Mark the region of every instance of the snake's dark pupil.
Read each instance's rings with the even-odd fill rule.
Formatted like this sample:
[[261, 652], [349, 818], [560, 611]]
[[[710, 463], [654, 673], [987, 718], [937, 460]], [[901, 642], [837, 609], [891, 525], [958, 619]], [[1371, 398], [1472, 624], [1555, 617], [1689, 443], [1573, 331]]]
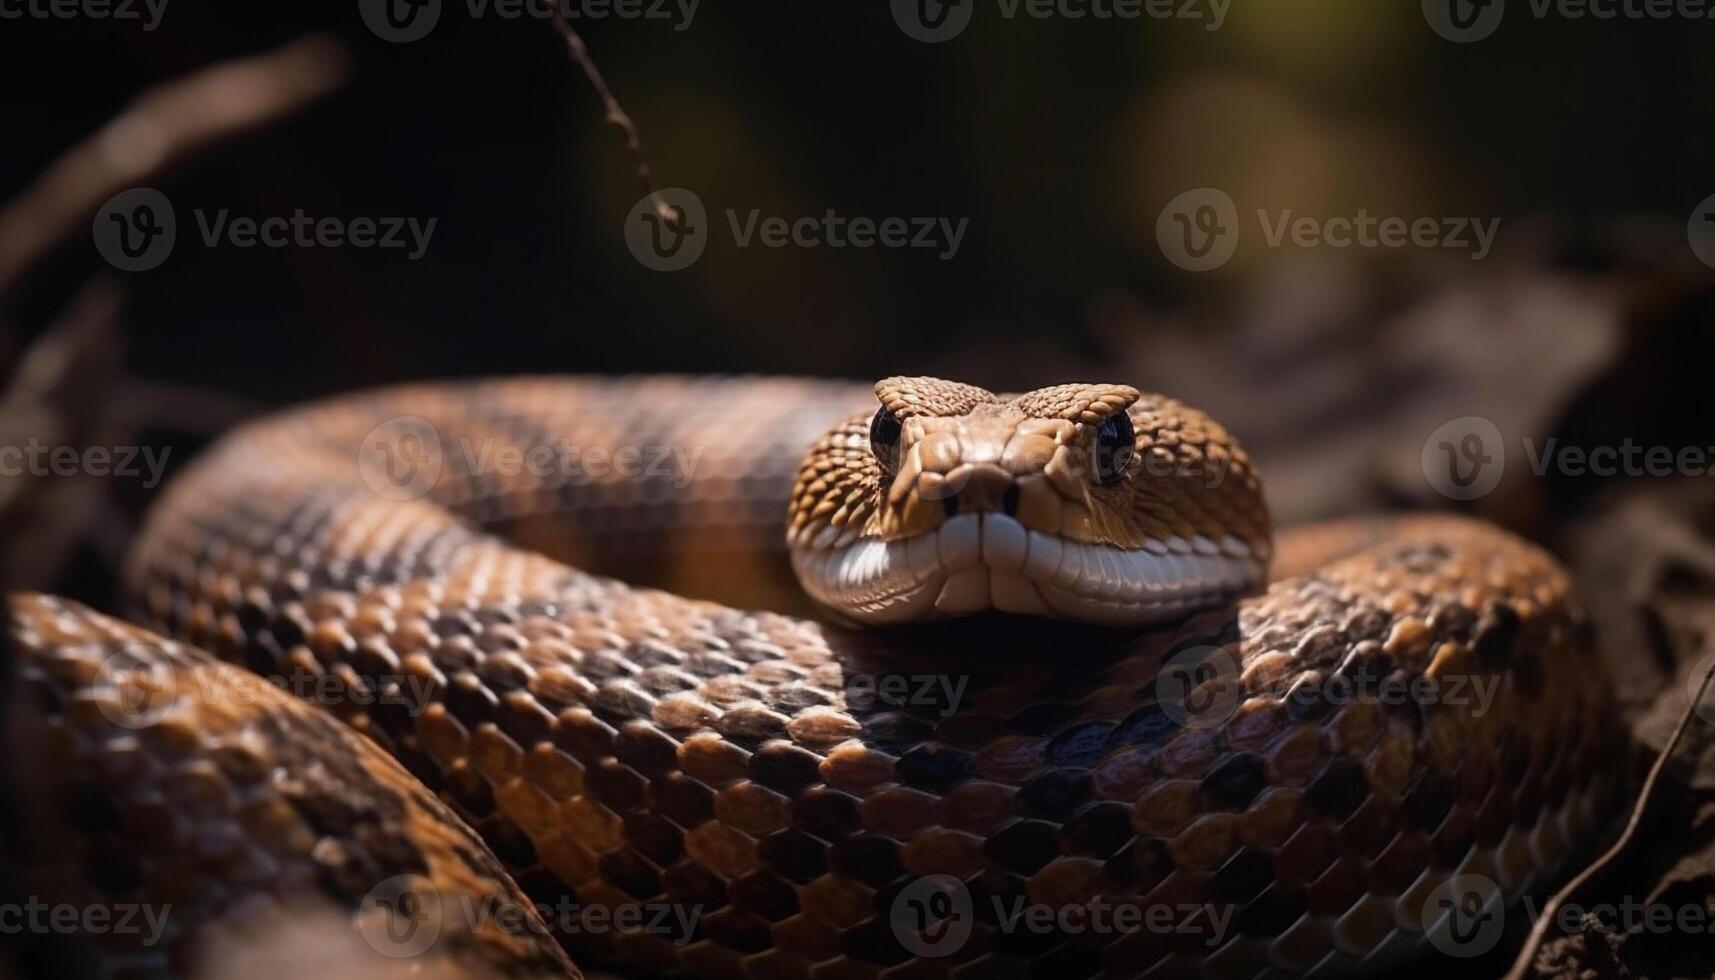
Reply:
[[1095, 457], [1095, 475], [1099, 484], [1106, 486], [1118, 483], [1124, 476], [1134, 455], [1135, 433], [1129, 418], [1124, 412], [1119, 412], [1102, 421], [1098, 427]]
[[876, 459], [885, 466], [894, 465], [903, 426], [895, 415], [884, 407], [879, 409], [871, 421], [870, 430], [871, 449]]

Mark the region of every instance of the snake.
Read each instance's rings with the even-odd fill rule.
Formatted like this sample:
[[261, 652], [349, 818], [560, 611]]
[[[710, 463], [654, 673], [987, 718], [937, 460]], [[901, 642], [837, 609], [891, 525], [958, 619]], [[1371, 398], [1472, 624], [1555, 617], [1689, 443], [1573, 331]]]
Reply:
[[5, 890], [76, 908], [132, 901], [171, 909], [158, 934], [38, 935], [13, 957], [18, 975], [225, 976], [271, 961], [329, 976], [576, 976], [580, 965], [643, 975], [772, 978], [1370, 975], [1470, 944], [1461, 903], [1502, 909], [1552, 883], [1595, 841], [1619, 791], [1624, 743], [1605, 671], [1564, 569], [1544, 550], [1491, 524], [1446, 513], [1361, 516], [1274, 531], [1257, 467], [1220, 423], [1180, 401], [1118, 384], [1071, 383], [1011, 395], [932, 377], [892, 377], [875, 384], [765, 377], [540, 377], [421, 383], [334, 397], [239, 425], [177, 474], [154, 503], [126, 563], [123, 618], [45, 594], [12, 596], [6, 633]]

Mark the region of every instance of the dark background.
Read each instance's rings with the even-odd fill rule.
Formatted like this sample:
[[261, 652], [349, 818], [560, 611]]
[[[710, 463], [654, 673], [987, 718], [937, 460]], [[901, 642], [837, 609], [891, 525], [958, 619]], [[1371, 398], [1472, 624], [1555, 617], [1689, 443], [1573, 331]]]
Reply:
[[[349, 48], [353, 74], [343, 89], [279, 124], [226, 142], [154, 178], [179, 215], [178, 245], [162, 267], [128, 275], [107, 269], [84, 225], [0, 302], [0, 441], [170, 449], [173, 469], [249, 414], [332, 392], [395, 381], [518, 372], [729, 371], [870, 377], [932, 371], [1006, 390], [1076, 379], [1128, 382], [1183, 397], [1223, 420], [1256, 457], [1278, 523], [1401, 507], [1460, 507], [1530, 535], [1565, 559], [1587, 604], [1638, 745], [1659, 750], [1683, 710], [1686, 673], [1715, 643], [1715, 477], [1604, 477], [1529, 466], [1524, 445], [1699, 447], [1715, 454], [1715, 275], [1687, 246], [1687, 221], [1715, 188], [1715, 21], [1533, 18], [1529, 0], [1513, 0], [1492, 38], [1455, 45], [1432, 32], [1416, 0], [1236, 0], [1219, 32], [1182, 20], [1003, 20], [986, 0], [957, 40], [928, 46], [903, 34], [883, 0], [702, 0], [687, 31], [657, 20], [576, 22], [639, 129], [660, 185], [694, 190], [716, 224], [706, 254], [685, 272], [655, 273], [632, 258], [622, 232], [640, 190], [620, 139], [558, 37], [541, 21], [473, 17], [452, 0], [427, 40], [393, 45], [365, 29], [355, 0], [271, 4], [170, 0], [159, 30], [95, 20], [0, 20], [0, 200], [8, 200], [150, 86], [320, 30]], [[0, 477], [0, 590], [44, 588], [118, 611], [117, 570], [153, 492], [137, 479]], [[1266, 248], [1250, 230], [1255, 211], [1500, 220], [1496, 251], [1479, 262], [1460, 249]], [[438, 219], [426, 257], [413, 263], [399, 250], [203, 247], [191, 212], [225, 208], [235, 215]], [[1622, 887], [1639, 897], [1685, 886], [1715, 905], [1715, 737], [1694, 725], [1697, 792], [1674, 797]], [[924, 250], [733, 247], [726, 209], [776, 216], [969, 219], [961, 250], [947, 262]], [[1208, 185], [1230, 193], [1248, 222], [1235, 258], [1213, 273], [1181, 272], [1157, 248], [1156, 217], [1179, 192]], [[1433, 490], [1423, 458], [1442, 426], [1473, 415], [1494, 422], [1508, 451], [1504, 480], [1485, 498], [1455, 504]], [[1625, 945], [1629, 975], [1709, 975], [1709, 944], [1660, 935]], [[64, 314], [94, 275], [124, 307], [93, 329], [66, 331]], [[1585, 976], [1574, 945], [1565, 976]]]
[[[147, 86], [226, 58], [265, 50], [311, 30], [332, 31], [352, 46], [355, 73], [343, 91], [278, 126], [216, 148], [155, 181], [179, 211], [180, 243], [163, 268], [126, 277], [130, 368], [150, 378], [210, 386], [267, 404], [393, 379], [515, 371], [720, 370], [869, 375], [931, 369], [968, 372], [993, 385], [1037, 384], [1149, 339], [1105, 331], [1116, 297], [1149, 309], [1207, 308], [1217, 321], [1263, 267], [1302, 261], [1300, 250], [1247, 247], [1222, 271], [1193, 276], [1166, 264], [1154, 242], [1155, 215], [1178, 191], [1206, 184], [1228, 189], [1242, 209], [1294, 207], [1298, 213], [1498, 216], [1501, 245], [1515, 248], [1543, 218], [1598, 225], [1682, 246], [1689, 211], [1715, 188], [1708, 109], [1715, 98], [1714, 22], [1536, 20], [1519, 0], [1491, 39], [1459, 46], [1434, 35], [1415, 2], [1237, 2], [1217, 33], [1194, 21], [1003, 20], [986, 0], [961, 38], [935, 46], [910, 40], [881, 3], [704, 0], [687, 31], [660, 21], [578, 21], [594, 56], [638, 124], [661, 185], [692, 188], [715, 214], [729, 207], [770, 215], [968, 216], [964, 248], [949, 262], [921, 250], [734, 247], [724, 229], [695, 267], [668, 275], [640, 267], [623, 246], [622, 219], [640, 194], [619, 138], [549, 27], [534, 19], [471, 18], [463, 0], [451, 0], [427, 40], [393, 45], [366, 31], [354, 0], [273, 4], [170, 0], [157, 31], [115, 21], [0, 20], [0, 196], [8, 197]], [[188, 212], [224, 207], [245, 215], [438, 217], [429, 253], [417, 263], [392, 250], [202, 247]], [[17, 330], [37, 329], [101, 260], [85, 237], [70, 244], [12, 302]], [[1461, 255], [1316, 250], [1312, 257], [1470, 275], [1486, 271]]]

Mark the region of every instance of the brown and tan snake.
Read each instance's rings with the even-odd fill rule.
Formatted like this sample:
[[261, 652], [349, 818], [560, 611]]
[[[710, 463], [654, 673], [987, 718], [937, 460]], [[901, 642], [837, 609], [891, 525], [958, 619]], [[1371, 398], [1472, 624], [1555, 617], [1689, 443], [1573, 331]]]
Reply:
[[160, 935], [40, 935], [13, 956], [19, 975], [232, 975], [272, 938], [281, 961], [311, 976], [553, 976], [593, 964], [646, 974], [760, 978], [1364, 975], [1437, 950], [1456, 875], [1493, 882], [1498, 904], [1548, 884], [1598, 830], [1622, 756], [1605, 678], [1561, 569], [1541, 550], [1485, 524], [1432, 516], [1347, 522], [1272, 536], [1258, 474], [1221, 426], [1180, 402], [1117, 385], [1064, 385], [1010, 397], [938, 379], [889, 378], [874, 387], [784, 379], [520, 379], [397, 388], [322, 402], [240, 428], [179, 476], [155, 507], [127, 569], [133, 625], [48, 596], [13, 597], [9, 635], [7, 890], [70, 905], [171, 904]]

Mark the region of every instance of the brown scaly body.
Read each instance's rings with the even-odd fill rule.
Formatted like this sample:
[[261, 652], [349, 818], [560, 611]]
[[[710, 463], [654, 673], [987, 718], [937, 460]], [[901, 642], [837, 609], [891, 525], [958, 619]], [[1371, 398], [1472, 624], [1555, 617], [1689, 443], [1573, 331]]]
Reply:
[[[797, 457], [827, 428], [865, 405], [863, 388], [804, 382], [551, 379], [397, 390], [325, 403], [236, 432], [175, 483], [153, 516], [131, 570], [142, 621], [298, 688], [325, 678], [321, 702], [393, 753], [477, 829], [533, 899], [565, 895], [586, 907], [661, 906], [698, 912], [689, 927], [563, 933], [576, 958], [707, 976], [861, 977], [1007, 973], [1251, 976], [1391, 964], [1425, 945], [1422, 910], [1454, 873], [1484, 874], [1509, 897], [1544, 883], [1595, 831], [1617, 752], [1604, 683], [1552, 559], [1506, 534], [1454, 518], [1409, 521], [1240, 605], [1137, 633], [1045, 624], [959, 624], [880, 633], [850, 632], [775, 613], [747, 612], [598, 578], [556, 559], [618, 566], [601, 541], [636, 541], [654, 581], [739, 591], [773, 566]], [[567, 476], [563, 467], [508, 467], [482, 450], [561, 444], [580, 449], [678, 444], [704, 450], [688, 480]], [[1018, 898], [1056, 908], [1106, 901], [1179, 913], [1171, 929], [1118, 932], [1019, 928], [1000, 913]], [[930, 945], [903, 913], [947, 875], [969, 907], [969, 934], [950, 948]], [[1390, 704], [1377, 693], [1416, 684], [1436, 697]], [[1181, 702], [1159, 678], [1192, 676]]]
[[[10, 599], [9, 659], [13, 665], [6, 781], [14, 800], [5, 838], [10, 867], [20, 867], [3, 901], [28, 908], [98, 910], [92, 946], [50, 931], [13, 950], [13, 967], [23, 976], [210, 977], [246, 974], [276, 937], [331, 954], [328, 970], [310, 970], [304, 949], [276, 951], [303, 976], [326, 980], [365, 977], [561, 977], [577, 975], [526, 898], [471, 831], [392, 759], [330, 717], [242, 670], [71, 602], [27, 593]], [[466, 905], [493, 913], [485, 919], [460, 914]], [[401, 893], [409, 903], [428, 896], [429, 907], [399, 906]]]

